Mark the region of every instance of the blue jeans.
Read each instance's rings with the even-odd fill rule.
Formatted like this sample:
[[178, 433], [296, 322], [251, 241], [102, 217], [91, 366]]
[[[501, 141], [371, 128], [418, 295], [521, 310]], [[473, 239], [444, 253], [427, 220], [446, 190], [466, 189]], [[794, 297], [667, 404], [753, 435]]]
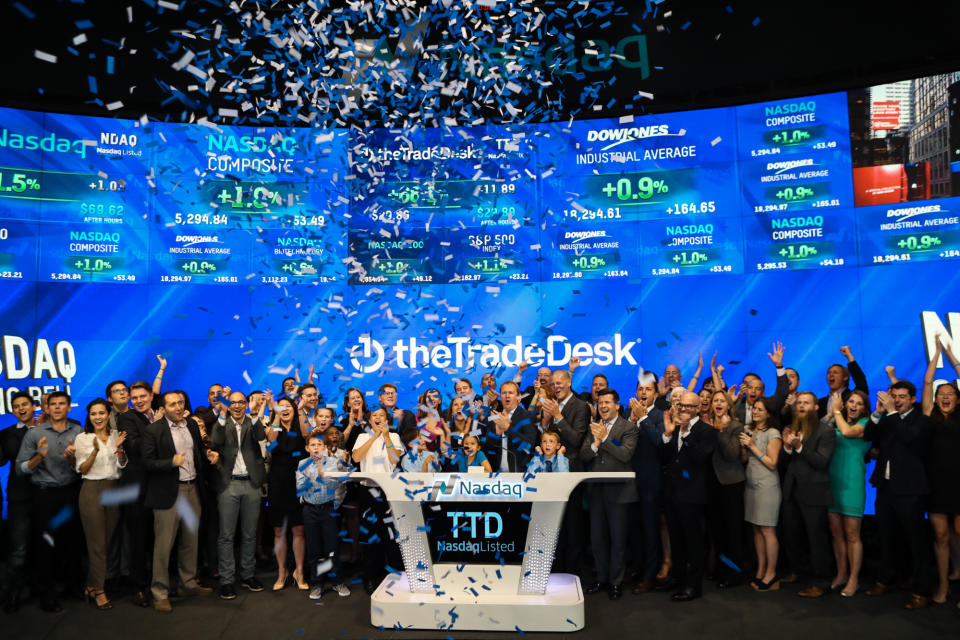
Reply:
[[218, 544], [218, 561], [221, 585], [234, 584], [236, 576], [236, 566], [234, 554], [234, 534], [239, 518], [241, 541], [239, 578], [245, 580], [254, 577], [255, 565], [256, 534], [261, 501], [259, 490], [252, 485], [249, 480], [231, 480], [229, 485], [218, 495], [218, 505], [220, 520]]
[[327, 558], [332, 559], [332, 565], [327, 574], [334, 584], [342, 582], [339, 543], [340, 515], [339, 511], [334, 509], [333, 501], [318, 505], [308, 503], [304, 504], [303, 515], [306, 541], [307, 561], [308, 568], [307, 575], [308, 582], [313, 586], [323, 586], [323, 574], [317, 571], [317, 566]]

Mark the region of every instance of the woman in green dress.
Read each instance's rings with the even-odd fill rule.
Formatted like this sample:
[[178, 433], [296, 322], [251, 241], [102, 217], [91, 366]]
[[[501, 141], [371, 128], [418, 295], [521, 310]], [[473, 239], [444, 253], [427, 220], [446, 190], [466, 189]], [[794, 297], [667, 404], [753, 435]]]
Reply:
[[856, 594], [863, 553], [863, 547], [860, 535], [861, 522], [865, 505], [865, 455], [871, 444], [863, 438], [865, 426], [869, 413], [869, 397], [860, 390], [853, 390], [844, 402], [839, 393], [833, 394], [833, 415], [826, 418], [834, 422], [837, 433], [836, 447], [830, 465], [830, 473], [834, 502], [829, 509], [828, 516], [837, 568], [837, 574], [831, 585], [832, 589], [841, 588], [841, 595], [847, 597]]

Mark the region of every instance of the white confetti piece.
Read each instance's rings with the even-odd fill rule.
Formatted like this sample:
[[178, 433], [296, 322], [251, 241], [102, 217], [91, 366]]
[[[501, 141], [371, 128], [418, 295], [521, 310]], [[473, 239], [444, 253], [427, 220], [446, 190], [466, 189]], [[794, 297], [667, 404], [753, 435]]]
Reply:
[[57, 63], [57, 56], [38, 50], [35, 50], [34, 54], [37, 59], [48, 62], [53, 63]]

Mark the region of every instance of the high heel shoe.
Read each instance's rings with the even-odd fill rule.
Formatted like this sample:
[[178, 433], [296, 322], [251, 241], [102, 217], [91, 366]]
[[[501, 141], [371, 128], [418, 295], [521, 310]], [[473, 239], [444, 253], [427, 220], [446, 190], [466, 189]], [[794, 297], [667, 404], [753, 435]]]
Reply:
[[310, 590], [310, 585], [303, 580], [303, 576], [302, 571], [298, 570], [293, 571], [293, 578], [299, 590]]
[[95, 590], [88, 588], [84, 591], [84, 599], [99, 610], [108, 610], [112, 609], [112, 604], [103, 590]]
[[759, 585], [755, 588], [759, 591], [774, 591], [780, 589], [780, 584], [781, 580], [779, 576], [775, 576], [768, 582], [760, 581]]
[[273, 586], [273, 591], [279, 591], [285, 588], [290, 578], [290, 574], [284, 569], [278, 576], [277, 580]]

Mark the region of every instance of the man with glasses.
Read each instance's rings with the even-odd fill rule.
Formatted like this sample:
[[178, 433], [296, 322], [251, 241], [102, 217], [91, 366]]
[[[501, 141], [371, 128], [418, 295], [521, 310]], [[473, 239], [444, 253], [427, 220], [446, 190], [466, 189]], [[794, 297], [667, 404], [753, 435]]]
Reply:
[[229, 394], [229, 407], [221, 407], [220, 415], [211, 435], [212, 447], [219, 455], [217, 498], [220, 520], [218, 547], [218, 561], [221, 585], [220, 599], [228, 600], [236, 598], [235, 578], [237, 573], [234, 550], [235, 531], [239, 519], [241, 539], [239, 581], [244, 588], [258, 593], [264, 588], [254, 575], [257, 526], [260, 508], [260, 489], [263, 485], [266, 473], [260, 442], [266, 439], [263, 421], [246, 416], [247, 398], [242, 392], [235, 391]]
[[391, 383], [385, 383], [378, 389], [378, 397], [381, 408], [385, 410], [387, 415], [390, 429], [400, 434], [404, 433], [407, 429], [417, 429], [416, 418], [412, 412], [397, 408], [397, 387]]
[[664, 432], [661, 437], [660, 454], [664, 466], [663, 481], [663, 499], [671, 545], [673, 573], [670, 579], [658, 586], [658, 590], [679, 589], [670, 598], [677, 602], [689, 601], [701, 596], [705, 557], [703, 532], [705, 507], [707, 500], [707, 481], [708, 467], [717, 440], [715, 428], [698, 419], [699, 396], [695, 393], [674, 388], [672, 408], [663, 413]]

